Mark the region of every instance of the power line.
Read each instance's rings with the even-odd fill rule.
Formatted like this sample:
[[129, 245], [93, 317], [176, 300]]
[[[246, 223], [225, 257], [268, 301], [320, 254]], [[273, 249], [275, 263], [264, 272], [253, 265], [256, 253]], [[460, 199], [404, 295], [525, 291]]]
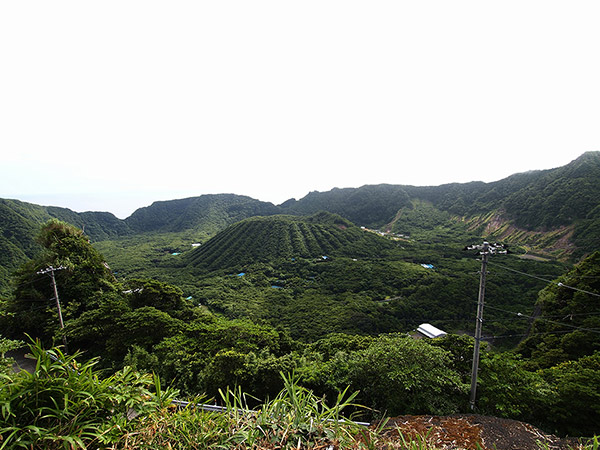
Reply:
[[[487, 339], [498, 339], [518, 337], [526, 337], [543, 335], [564, 334], [572, 333], [572, 330], [562, 330], [562, 331], [540, 332], [536, 333], [522, 334], [514, 334], [508, 335], [492, 336]], [[591, 329], [599, 332], [600, 332], [600, 329]]]
[[45, 305], [40, 306], [30, 307], [26, 310], [26, 312], [42, 310], [47, 310], [51, 309], [50, 305]]
[[557, 281], [547, 279], [537, 276], [526, 273], [497, 263], [492, 263], [488, 263], [497, 266], [509, 271], [517, 273], [528, 277], [537, 279], [545, 282], [576, 291], [582, 292], [593, 296], [600, 297], [600, 294], [593, 292], [588, 291], [571, 286], [565, 284], [561, 282], [555, 282]]
[[563, 318], [570, 317], [591, 316], [595, 316], [600, 315], [600, 312], [592, 312], [590, 313], [572, 313], [566, 314], [546, 315], [541, 316], [539, 317], [546, 318]]
[[[32, 279], [34, 280], [27, 281], [17, 284], [16, 283], [13, 287], [16, 289], [32, 284], [37, 283], [41, 280], [38, 279]], [[40, 272], [36, 272], [37, 274], [42, 275], [41, 270]]]
[[27, 298], [18, 298], [12, 301], [21, 302], [47, 302], [54, 299], [55, 298], [45, 298], [41, 299]]
[[581, 327], [560, 322], [548, 319], [542, 316], [537, 316], [539, 317], [525, 315], [517, 311], [517, 313], [488, 305], [488, 309], [489, 308], [501, 311], [507, 313], [515, 315], [524, 319], [542, 320], [550, 323], [555, 324], [576, 330], [585, 331], [596, 333], [600, 334], [600, 330], [596, 329]]
[[600, 294], [577, 288], [563, 284], [562, 282], [558, 282], [557, 284], [559, 287], [563, 287], [569, 289], [585, 293], [593, 296], [600, 297]]

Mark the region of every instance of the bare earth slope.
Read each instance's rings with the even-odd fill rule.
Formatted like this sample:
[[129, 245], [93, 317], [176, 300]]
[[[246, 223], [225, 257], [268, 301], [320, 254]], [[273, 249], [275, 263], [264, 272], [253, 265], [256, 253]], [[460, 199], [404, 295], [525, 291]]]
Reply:
[[469, 450], [537, 450], [541, 449], [560, 450], [577, 449], [579, 444], [577, 439], [563, 439], [547, 434], [531, 425], [518, 421], [486, 416], [472, 415], [432, 416], [425, 415], [421, 416], [401, 416], [390, 419], [386, 427], [386, 433], [390, 438], [397, 437], [400, 449], [402, 441], [399, 432], [403, 435], [405, 440], [416, 439], [420, 436], [426, 436], [427, 443], [432, 447], [438, 449]]

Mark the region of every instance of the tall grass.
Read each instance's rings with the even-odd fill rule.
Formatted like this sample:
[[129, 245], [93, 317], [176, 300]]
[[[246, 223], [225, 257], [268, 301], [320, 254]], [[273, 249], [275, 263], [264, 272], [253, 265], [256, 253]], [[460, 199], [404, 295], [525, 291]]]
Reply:
[[266, 402], [254, 410], [248, 409], [249, 397], [239, 389], [220, 391], [222, 401], [226, 409], [225, 415], [198, 410], [191, 407], [166, 415], [160, 412], [151, 415], [140, 423], [141, 427], [123, 438], [122, 448], [158, 448], [191, 449], [209, 448], [222, 449], [255, 449], [354, 448], [360, 445], [364, 448], [368, 448], [364, 436], [368, 434], [367, 428], [343, 417], [341, 412], [351, 406], [356, 406], [353, 401], [356, 394], [340, 393], [333, 406], [329, 406], [311, 391], [299, 385], [298, 380], [294, 375], [281, 374], [284, 382], [284, 388], [274, 399]]
[[155, 410], [170, 401], [169, 397], [175, 394], [173, 390], [161, 391], [157, 397], [150, 389], [158, 385], [151, 375], [142, 375], [128, 368], [102, 379], [94, 369], [95, 360], [79, 365], [76, 361], [80, 354], [66, 355], [58, 349], [45, 351], [38, 342], [30, 345], [31, 357], [36, 360], [35, 370], [31, 373], [25, 371], [0, 375], [0, 450], [18, 448], [60, 449], [87, 448], [91, 446], [101, 447], [118, 441], [129, 425], [127, 418]]

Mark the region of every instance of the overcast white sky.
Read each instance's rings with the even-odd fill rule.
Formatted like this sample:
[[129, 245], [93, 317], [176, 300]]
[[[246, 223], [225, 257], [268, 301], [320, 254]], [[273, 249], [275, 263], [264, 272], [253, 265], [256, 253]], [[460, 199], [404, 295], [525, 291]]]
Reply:
[[586, 152], [600, 149], [600, 1], [401, 1], [255, 0], [170, 1], [6, 1], [0, 3], [0, 198], [15, 198], [39, 204], [62, 206], [78, 211], [107, 210], [122, 218], [150, 202], [213, 193], [236, 193], [279, 204], [290, 197], [301, 198], [310, 191], [381, 183], [427, 185], [478, 180], [495, 181], [517, 172], [562, 166]]

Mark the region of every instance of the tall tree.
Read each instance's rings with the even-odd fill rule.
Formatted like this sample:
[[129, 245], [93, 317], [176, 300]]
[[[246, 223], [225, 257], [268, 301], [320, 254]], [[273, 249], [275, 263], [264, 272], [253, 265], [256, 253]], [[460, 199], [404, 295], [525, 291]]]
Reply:
[[36, 240], [45, 248], [40, 255], [21, 266], [16, 273], [15, 279], [16, 285], [13, 297], [7, 301], [5, 310], [12, 315], [2, 321], [8, 335], [21, 337], [24, 333], [42, 339], [56, 337], [59, 332], [56, 294], [58, 294], [63, 315], [66, 320], [96, 307], [105, 294], [116, 291], [116, 281], [110, 269], [99, 252], [91, 245], [89, 240], [81, 230], [67, 223], [54, 219], [43, 226]]

